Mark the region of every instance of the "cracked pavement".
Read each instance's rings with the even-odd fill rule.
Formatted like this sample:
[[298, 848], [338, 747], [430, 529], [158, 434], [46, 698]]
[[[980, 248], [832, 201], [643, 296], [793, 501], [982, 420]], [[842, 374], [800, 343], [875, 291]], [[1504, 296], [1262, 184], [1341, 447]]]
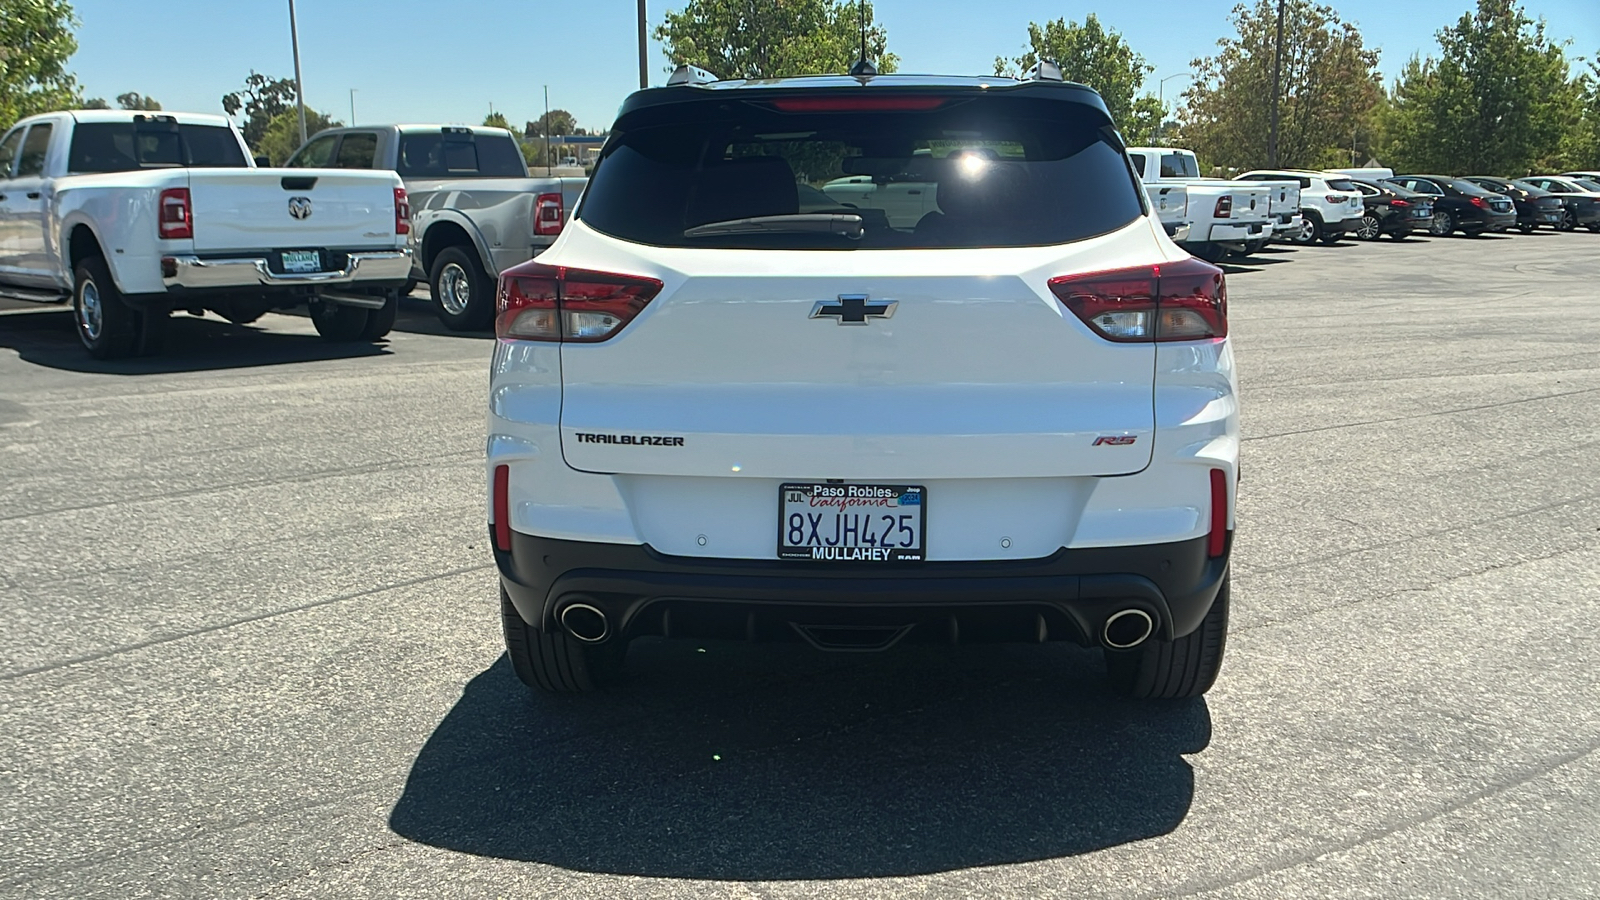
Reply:
[[0, 898], [248, 897], [1029, 898], [1568, 898], [1600, 894], [1600, 487], [1593, 462], [1600, 439], [1600, 235], [1544, 233], [1272, 250], [1230, 271], [1231, 320], [1244, 399], [1242, 480], [1228, 661], [1206, 699], [1169, 705], [1121, 702], [1104, 692], [1097, 653], [1067, 646], [904, 647], [883, 655], [822, 655], [798, 646], [636, 642], [626, 685], [594, 698], [530, 698], [501, 658], [494, 575], [485, 544], [481, 462], [489, 339], [445, 333], [414, 298], [387, 347], [325, 346], [302, 317], [269, 315], [254, 327], [181, 317], [166, 358], [92, 363], [76, 347], [67, 312], [6, 303], [0, 317]]

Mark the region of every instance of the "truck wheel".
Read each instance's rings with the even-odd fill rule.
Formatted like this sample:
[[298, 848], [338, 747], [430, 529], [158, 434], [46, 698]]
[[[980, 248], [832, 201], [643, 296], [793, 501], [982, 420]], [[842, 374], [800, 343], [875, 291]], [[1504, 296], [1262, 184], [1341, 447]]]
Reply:
[[313, 298], [309, 305], [310, 317], [319, 335], [330, 342], [345, 343], [361, 340], [370, 318], [368, 310], [327, 301], [320, 298]]
[[124, 303], [103, 259], [97, 255], [82, 259], [74, 269], [73, 309], [76, 328], [80, 341], [93, 358], [105, 360], [129, 357], [137, 351], [139, 342], [139, 312]]
[[1187, 636], [1170, 641], [1152, 638], [1137, 648], [1129, 651], [1106, 651], [1106, 662], [1109, 679], [1119, 693], [1138, 699], [1175, 699], [1197, 697], [1209, 690], [1218, 675], [1224, 655], [1228, 619], [1229, 579], [1226, 575], [1211, 609], [1196, 630]]
[[457, 331], [485, 330], [491, 326], [495, 309], [494, 289], [492, 281], [470, 249], [457, 246], [444, 249], [436, 257], [430, 273], [430, 286], [440, 319], [447, 328]]
[[360, 339], [366, 341], [379, 341], [391, 332], [396, 321], [401, 294], [391, 290], [387, 295], [385, 305], [380, 309], [367, 311], [367, 322], [360, 335]]
[[164, 348], [170, 325], [170, 311], [163, 307], [154, 309], [148, 308], [138, 313], [136, 353], [140, 356], [158, 356]]
[[573, 693], [590, 692], [620, 680], [627, 644], [619, 638], [603, 644], [589, 644], [581, 642], [562, 631], [541, 631], [530, 626], [521, 618], [502, 587], [500, 597], [503, 628], [507, 655], [518, 678], [530, 688], [549, 693]]

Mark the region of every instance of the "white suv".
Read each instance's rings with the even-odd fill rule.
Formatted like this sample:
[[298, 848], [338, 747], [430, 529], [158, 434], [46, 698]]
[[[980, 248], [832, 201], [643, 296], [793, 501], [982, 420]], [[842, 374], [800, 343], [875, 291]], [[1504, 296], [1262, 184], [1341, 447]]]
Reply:
[[1307, 170], [1285, 169], [1251, 171], [1237, 176], [1239, 180], [1260, 181], [1298, 180], [1300, 187], [1302, 222], [1300, 231], [1288, 237], [1293, 243], [1308, 244], [1320, 241], [1326, 244], [1336, 243], [1347, 234], [1359, 231], [1365, 212], [1364, 198], [1347, 175]]
[[[1134, 697], [1188, 697], [1208, 690], [1223, 658], [1238, 447], [1238, 413], [1223, 273], [1177, 249], [1149, 208], [1100, 96], [1084, 86], [1036, 78], [826, 77], [720, 82], [678, 77], [626, 99], [575, 217], [547, 253], [501, 274], [489, 405], [488, 506], [509, 660], [525, 684], [549, 691], [585, 691], [619, 675], [627, 641], [639, 635], [805, 641], [822, 650], [880, 650], [902, 641], [1072, 641], [1104, 647], [1113, 684]], [[849, 203], [818, 188], [848, 177], [924, 185], [936, 202], [913, 222], [896, 221], [863, 190]]]

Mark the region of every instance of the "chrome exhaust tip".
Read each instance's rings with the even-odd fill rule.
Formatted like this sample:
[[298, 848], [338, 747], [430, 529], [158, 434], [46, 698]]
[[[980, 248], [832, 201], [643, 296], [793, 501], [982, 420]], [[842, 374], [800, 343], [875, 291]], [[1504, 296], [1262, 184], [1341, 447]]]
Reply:
[[1116, 650], [1124, 650], [1133, 648], [1141, 644], [1151, 636], [1154, 630], [1154, 621], [1148, 613], [1139, 608], [1129, 608], [1114, 613], [1106, 619], [1102, 629], [1101, 639], [1104, 646]]
[[581, 641], [592, 643], [598, 643], [607, 639], [611, 633], [609, 621], [605, 613], [594, 606], [576, 601], [564, 607], [559, 615], [560, 624], [574, 637]]

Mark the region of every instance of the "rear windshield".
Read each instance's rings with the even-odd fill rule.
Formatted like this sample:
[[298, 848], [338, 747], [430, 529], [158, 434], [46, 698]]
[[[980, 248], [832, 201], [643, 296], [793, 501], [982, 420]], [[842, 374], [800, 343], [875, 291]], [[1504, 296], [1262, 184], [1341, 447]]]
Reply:
[[[659, 246], [816, 249], [876, 249], [1029, 246], [1065, 243], [1112, 231], [1142, 215], [1141, 193], [1122, 150], [1109, 141], [1101, 113], [1064, 101], [998, 97], [954, 100], [930, 111], [781, 112], [765, 102], [697, 103], [649, 108], [619, 122], [576, 215], [596, 230], [626, 240]], [[696, 228], [758, 217], [807, 216], [814, 221], [770, 220], [765, 230]], [[826, 230], [826, 223], [842, 221], [855, 235]]]
[[402, 177], [420, 177], [459, 178], [463, 177], [516, 178], [526, 177], [527, 173], [521, 152], [509, 135], [442, 133], [403, 134], [400, 139], [400, 148], [397, 171]]
[[1199, 174], [1196, 159], [1185, 154], [1162, 154], [1160, 164], [1160, 177], [1167, 178], [1198, 178]]
[[1336, 191], [1354, 191], [1355, 187], [1351, 180], [1344, 178], [1327, 178], [1326, 182], [1328, 189]]
[[1485, 196], [1494, 195], [1494, 191], [1487, 189], [1483, 186], [1461, 179], [1452, 179], [1448, 183], [1457, 190], [1469, 196]]
[[221, 126], [179, 124], [167, 122], [80, 123], [74, 127], [67, 166], [72, 173], [103, 173], [167, 167], [244, 167], [248, 165], [240, 144], [231, 129]]

